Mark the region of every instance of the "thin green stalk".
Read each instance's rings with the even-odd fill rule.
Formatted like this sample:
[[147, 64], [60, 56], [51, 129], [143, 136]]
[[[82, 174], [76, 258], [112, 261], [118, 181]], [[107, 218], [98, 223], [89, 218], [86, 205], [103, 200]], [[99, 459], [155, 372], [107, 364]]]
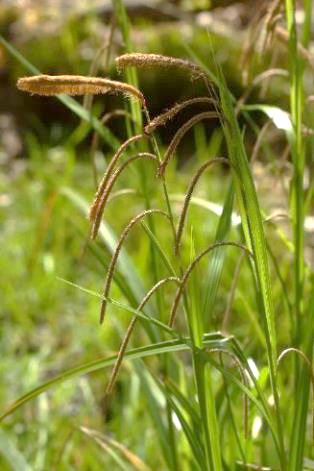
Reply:
[[214, 396], [212, 392], [211, 379], [210, 373], [202, 355], [201, 354], [203, 347], [202, 323], [198, 313], [194, 311], [195, 317], [191, 318], [186, 291], [183, 294], [183, 303], [191, 341], [193, 374], [195, 382], [201, 420], [201, 424], [203, 433], [203, 443], [206, 467], [203, 471], [218, 471], [222, 470], [217, 421], [216, 416]]
[[[202, 323], [198, 312], [194, 310], [194, 317], [192, 318], [190, 309], [189, 308], [188, 297], [186, 291], [183, 292], [183, 302], [186, 320], [187, 322], [189, 334], [192, 345], [192, 362], [194, 379], [198, 401], [200, 416], [202, 418], [201, 423], [203, 434], [203, 443], [206, 467], [203, 471], [216, 471], [213, 467], [212, 453], [210, 441], [210, 425], [208, 413], [208, 404], [207, 404], [209, 397], [206, 392], [205, 371], [205, 365], [201, 356], [197, 353], [201, 351], [203, 344], [203, 340], [201, 324]], [[183, 272], [180, 253], [179, 255], [180, 259], [180, 265], [181, 277]], [[214, 399], [212, 396], [213, 403], [214, 405]], [[217, 468], [218, 470], [222, 468]]]
[[222, 471], [221, 454], [219, 439], [218, 426], [216, 413], [214, 396], [212, 386], [212, 381], [210, 367], [204, 360], [200, 354], [201, 350], [193, 348], [193, 365], [200, 411], [204, 434], [204, 439], [206, 463], [206, 471]]
[[270, 376], [271, 383], [275, 406], [277, 423], [277, 431], [280, 448], [280, 459], [282, 471], [286, 469], [286, 459], [281, 415], [279, 401], [279, 395], [276, 374], [277, 345], [275, 327], [275, 317], [267, 255], [266, 243], [260, 210], [252, 175], [250, 171], [246, 154], [240, 130], [236, 118], [232, 104], [232, 99], [227, 89], [223, 77], [221, 73], [219, 84], [222, 107], [227, 121], [224, 126], [230, 158], [234, 172], [235, 187], [245, 236], [248, 247], [252, 247], [254, 258], [254, 266], [262, 307], [263, 320]]
[[[122, 0], [114, 0], [113, 4], [125, 45], [125, 51], [130, 53], [134, 51], [130, 35], [130, 28], [129, 19]], [[168, 435], [172, 446], [169, 447], [170, 453], [170, 466], [173, 471], [177, 470], [177, 461], [173, 422], [172, 419], [172, 409], [170, 404], [167, 400], [166, 410], [167, 408]], [[143, 123], [141, 109], [138, 103], [133, 100], [131, 102], [131, 112], [135, 122], [135, 134], [142, 133], [142, 127]], [[139, 168], [141, 186], [144, 196], [146, 209], [150, 209], [150, 201], [148, 189], [148, 182], [144, 165], [140, 165], [140, 170]], [[160, 278], [159, 274], [160, 270], [158, 258], [155, 246], [151, 242], [152, 264], [152, 270], [154, 282], [155, 284]], [[138, 80], [136, 68], [127, 68], [126, 73], [127, 82], [138, 88]], [[163, 179], [163, 186], [166, 202], [168, 212], [172, 229], [175, 236], [175, 229], [172, 211], [169, 201], [168, 193], [165, 181]], [[156, 296], [157, 308], [161, 316], [166, 310], [163, 296], [157, 290]], [[156, 235], [155, 224], [153, 218], [149, 218], [148, 222], [149, 228], [153, 235]], [[153, 139], [154, 150], [160, 161], [160, 156], [157, 144], [154, 137]], [[167, 361], [165, 358], [164, 363], [165, 370], [168, 374], [169, 370]]]
[[185, 293], [183, 298], [188, 325], [190, 337], [192, 341], [192, 355], [193, 371], [197, 394], [203, 434], [204, 449], [205, 453], [206, 471], [218, 471], [222, 470], [221, 453], [219, 440], [218, 425], [215, 407], [215, 399], [212, 386], [212, 381], [210, 365], [206, 364], [202, 355], [204, 332], [203, 319], [201, 309], [189, 309], [187, 297]]
[[[227, 384], [226, 379], [223, 375], [224, 393], [226, 397], [228, 414], [230, 419], [231, 424], [231, 428], [233, 432], [239, 451], [242, 460], [245, 465], [246, 461], [246, 457], [243, 446], [241, 442], [241, 438], [240, 435], [239, 430], [236, 423], [232, 408], [232, 405], [230, 395], [228, 389], [228, 382]], [[223, 367], [223, 363], [220, 357], [220, 361]]]
[[[178, 463], [177, 450], [175, 430], [172, 414], [173, 414], [173, 409], [171, 404], [167, 397], [166, 400], [166, 405], [167, 419], [168, 429], [169, 449], [171, 450], [170, 454], [171, 462], [171, 468], [175, 471], [178, 469]], [[169, 368], [168, 357], [166, 354], [164, 365], [166, 370], [169, 371]]]
[[[289, 37], [290, 81], [290, 109], [294, 132], [294, 138], [291, 145], [291, 150], [294, 172], [292, 184], [292, 212], [294, 244], [295, 249], [294, 256], [294, 308], [295, 322], [294, 345], [298, 348], [304, 348], [310, 358], [312, 354], [313, 333], [311, 327], [311, 322], [304, 309], [304, 292], [305, 272], [304, 249], [304, 233], [305, 201], [303, 183], [305, 164], [305, 155], [304, 142], [302, 134], [302, 119], [304, 107], [304, 93], [303, 86], [304, 62], [298, 54], [298, 34], [295, 15], [296, 7], [294, 0], [286, 0], [286, 18]], [[302, 468], [304, 454], [307, 417], [309, 398], [310, 381], [305, 367], [300, 367], [299, 361], [295, 359], [295, 389], [294, 396], [296, 400], [290, 441], [289, 460], [289, 471], [296, 471]], [[312, 2], [306, 1], [304, 5], [305, 18], [302, 39], [303, 46], [307, 47], [310, 38], [311, 24]], [[310, 336], [305, 334], [310, 331]]]
[[[303, 464], [305, 452], [307, 421], [309, 406], [310, 386], [311, 386], [309, 370], [307, 364], [303, 364], [299, 375], [297, 379], [297, 387], [295, 393], [296, 400], [292, 428], [293, 433], [291, 433], [290, 441], [289, 460], [289, 471], [297, 471], [301, 469]], [[314, 327], [314, 312], [313, 308], [314, 298], [314, 290], [312, 290], [312, 295], [309, 300], [307, 308], [305, 312], [308, 312], [307, 323], [303, 325], [302, 337], [304, 340], [304, 352], [309, 360], [310, 364], [313, 364], [313, 349]]]
[[[130, 25], [128, 16], [122, 0], [114, 0], [112, 3], [119, 27], [123, 38], [125, 50], [127, 52], [132, 52], [133, 48], [130, 33]], [[139, 174], [140, 184], [145, 203], [145, 209], [151, 209], [148, 187], [148, 184], [145, 166], [140, 162], [139, 169]], [[132, 100], [130, 103], [132, 116], [134, 121], [135, 130], [136, 134], [140, 134], [142, 131], [142, 115], [140, 105], [133, 100]], [[158, 257], [155, 248], [152, 244], [151, 249], [152, 256], [151, 260], [154, 285], [159, 280]], [[136, 87], [137, 89], [138, 85], [137, 71], [133, 68], [126, 68], [126, 76], [127, 82]], [[156, 294], [156, 299], [158, 312], [163, 312], [163, 303], [159, 290]], [[148, 222], [149, 228], [154, 235], [156, 234], [153, 218], [148, 218]]]
[[306, 48], [308, 47], [311, 37], [312, 14], [313, 6], [313, 1], [311, 0], [304, 0], [303, 5], [304, 3], [304, 11], [305, 17], [303, 27], [302, 36], [301, 41], [303, 46]]
[[[130, 33], [130, 24], [128, 16], [124, 5], [122, 0], [112, 0], [113, 7], [122, 36], [124, 42], [124, 46], [125, 52], [129, 53], [133, 52], [133, 47], [131, 38]], [[142, 115], [140, 107], [138, 103], [133, 100], [131, 103], [131, 112], [133, 117], [135, 121], [135, 134], [140, 133], [142, 128]], [[137, 72], [135, 68], [126, 68], [126, 76], [127, 82], [138, 88], [138, 81]]]
[[290, 77], [290, 109], [292, 122], [294, 130], [294, 139], [292, 140], [291, 149], [294, 172], [292, 184], [292, 193], [291, 197], [292, 205], [292, 215], [295, 250], [294, 263], [294, 299], [295, 321], [295, 331], [294, 342], [295, 346], [300, 346], [301, 339], [300, 338], [303, 308], [304, 272], [304, 197], [303, 182], [305, 162], [304, 145], [302, 134], [302, 118], [304, 102], [303, 89], [303, 73], [304, 65], [298, 54], [298, 39], [295, 15], [295, 0], [286, 0], [286, 12], [287, 26], [289, 34]]
[[[204, 319], [207, 325], [209, 325], [209, 316], [216, 302], [218, 289], [221, 277], [225, 256], [224, 251], [217, 249], [212, 255], [209, 262], [207, 271], [208, 275], [208, 279], [206, 282], [205, 299], [202, 308]], [[234, 195], [234, 186], [232, 180], [228, 188], [223, 208], [223, 211], [218, 224], [215, 236], [215, 243], [227, 239], [231, 226], [231, 215], [233, 207]]]
[[[169, 194], [164, 174], [162, 177], [162, 182], [164, 195], [167, 209], [174, 239], [175, 242], [176, 235], [176, 231], [173, 214], [170, 202]], [[161, 163], [161, 157], [157, 141], [154, 135], [154, 133], [151, 138], [153, 150], [154, 152], [157, 157], [159, 163]], [[149, 112], [147, 108], [144, 110], [147, 121], [147, 124], [151, 123], [150, 122], [150, 116]]]

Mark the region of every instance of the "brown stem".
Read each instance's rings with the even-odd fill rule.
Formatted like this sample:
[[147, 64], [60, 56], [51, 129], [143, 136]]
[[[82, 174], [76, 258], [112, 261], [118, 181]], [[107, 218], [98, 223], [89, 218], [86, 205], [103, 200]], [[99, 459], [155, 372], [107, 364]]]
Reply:
[[114, 272], [118, 257], [125, 239], [134, 225], [139, 221], [149, 214], [158, 213], [163, 215], [169, 219], [169, 217], [167, 213], [159, 209], [149, 209], [151, 210], [146, 210], [140, 213], [131, 220], [125, 228], [122, 233], [117, 243], [117, 245], [111, 259], [107, 274], [103, 291], [103, 296], [104, 298], [101, 304], [100, 315], [100, 323], [103, 323], [104, 318], [106, 309], [107, 301], [106, 299], [108, 296]]
[[158, 172], [158, 176], [163, 176], [167, 165], [171, 157], [175, 152], [177, 147], [184, 136], [193, 126], [204, 119], [208, 119], [219, 118], [219, 114], [215, 111], [210, 111], [208, 112], [203, 112], [198, 114], [194, 116], [188, 121], [182, 125], [176, 133], [168, 147], [165, 153], [164, 158], [159, 167]]
[[199, 179], [204, 172], [213, 165], [217, 163], [224, 163], [229, 164], [229, 160], [225, 158], [219, 157], [221, 158], [215, 158], [207, 161], [200, 167], [195, 175], [191, 181], [186, 194], [177, 229], [176, 233], [175, 248], [175, 253], [178, 254], [179, 250], [180, 242], [184, 227], [189, 204], [195, 187]]
[[181, 279], [181, 283], [179, 289], [178, 289], [171, 309], [170, 316], [168, 324], [171, 327], [173, 327], [175, 321], [177, 308], [190, 274], [191, 272], [201, 259], [212, 250], [219, 247], [226, 246], [231, 246], [238, 247], [250, 256], [253, 257], [252, 253], [246, 247], [241, 244], [234, 242], [225, 242], [221, 241], [223, 242], [218, 242], [210, 245], [202, 252], [196, 257], [194, 259], [184, 273]]
[[[122, 341], [118, 354], [117, 359], [114, 365], [105, 393], [106, 395], [110, 394], [113, 388], [121, 368], [122, 361], [132, 333], [135, 327], [138, 318], [137, 316], [133, 316]], [[179, 278], [175, 277], [168, 277], [161, 280], [154, 285], [148, 292], [142, 300], [137, 309], [139, 311], [143, 309], [145, 305], [158, 288], [167, 282], [172, 281], [180, 282]]]
[[123, 142], [119, 148], [113, 156], [107, 167], [104, 175], [99, 185], [93, 202], [90, 208], [89, 213], [89, 220], [92, 221], [95, 219], [95, 215], [99, 202], [104, 190], [106, 187], [109, 179], [118, 160], [127, 147], [134, 142], [138, 141], [145, 135], [139, 134], [130, 138]]
[[163, 126], [167, 123], [166, 122], [172, 119], [181, 111], [187, 107], [194, 104], [202, 103], [213, 104], [217, 104], [217, 100], [213, 98], [209, 97], [195, 97], [176, 104], [172, 108], [168, 109], [154, 118], [145, 126], [144, 131], [146, 134], [150, 134], [155, 131], [156, 127]]
[[142, 152], [144, 153], [139, 153], [125, 161], [121, 166], [117, 168], [109, 178], [107, 184], [102, 194], [99, 195], [99, 199], [98, 204], [95, 209], [94, 216], [91, 232], [91, 238], [95, 239], [98, 233], [104, 209], [109, 196], [114, 184], [119, 176], [125, 169], [130, 163], [139, 159], [143, 159], [156, 160], [156, 155], [146, 152]]

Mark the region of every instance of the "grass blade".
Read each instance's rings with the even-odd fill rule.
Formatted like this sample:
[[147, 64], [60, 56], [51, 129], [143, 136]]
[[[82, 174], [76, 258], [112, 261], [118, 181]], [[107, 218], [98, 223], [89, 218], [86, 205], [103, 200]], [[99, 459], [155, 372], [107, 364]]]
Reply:
[[279, 401], [279, 393], [277, 385], [276, 374], [277, 342], [276, 338], [275, 325], [274, 302], [273, 304], [267, 253], [267, 249], [263, 226], [262, 217], [252, 176], [249, 166], [241, 134], [232, 103], [232, 99], [225, 85], [224, 77], [220, 74], [219, 86], [222, 106], [227, 122], [224, 126], [225, 133], [228, 145], [229, 156], [234, 170], [234, 182], [245, 236], [248, 247], [252, 247], [254, 256], [254, 265], [262, 309], [265, 338], [267, 347], [267, 356], [270, 373], [271, 383], [275, 403], [277, 422], [277, 432], [280, 445], [280, 460], [283, 471], [286, 466], [286, 454], [284, 444], [282, 422]]
[[[224, 262], [225, 256], [225, 251], [218, 250], [216, 249], [211, 256], [207, 269], [208, 277], [205, 290], [205, 299], [203, 307], [203, 316], [205, 320], [208, 317], [208, 313], [211, 313], [216, 302], [216, 298]], [[234, 189], [232, 184], [230, 184], [223, 208], [223, 211], [219, 220], [215, 238], [215, 243], [227, 239], [231, 226], [231, 222], [234, 197]]]
[[[44, 383], [25, 394], [15, 401], [0, 417], [0, 422], [23, 405], [44, 392], [67, 380], [99, 370], [99, 369], [111, 366], [116, 362], [117, 355], [109, 357], [97, 359], [70, 369], [66, 370], [58, 376]], [[186, 351], [190, 349], [189, 344], [189, 339], [187, 338], [181, 340], [173, 340], [161, 342], [130, 350], [125, 354], [125, 358], [130, 360], [179, 351]], [[220, 345], [225, 343], [227, 339], [219, 334], [214, 333], [205, 338], [206, 345], [216, 348]]]

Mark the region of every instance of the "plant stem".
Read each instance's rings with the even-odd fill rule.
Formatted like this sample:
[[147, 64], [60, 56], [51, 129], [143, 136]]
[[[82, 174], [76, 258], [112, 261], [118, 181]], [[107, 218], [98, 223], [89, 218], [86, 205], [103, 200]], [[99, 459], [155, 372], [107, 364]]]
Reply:
[[295, 16], [295, 0], [286, 0], [286, 13], [289, 36], [290, 76], [290, 108], [294, 132], [294, 138], [291, 145], [291, 149], [294, 172], [291, 191], [293, 230], [295, 251], [294, 264], [294, 296], [295, 326], [294, 345], [299, 348], [301, 342], [300, 335], [302, 327], [304, 276], [304, 195], [303, 182], [305, 161], [304, 150], [304, 146], [302, 134], [302, 118], [304, 98], [303, 93], [303, 72], [304, 66], [298, 55], [298, 41]]
[[212, 388], [212, 380], [210, 372], [210, 367], [201, 356], [201, 350], [197, 349], [193, 349], [193, 362], [195, 379], [197, 388], [197, 392], [199, 403], [200, 412], [202, 419], [204, 438], [206, 462], [206, 471], [221, 471], [222, 469], [217, 419], [216, 414], [214, 396]]

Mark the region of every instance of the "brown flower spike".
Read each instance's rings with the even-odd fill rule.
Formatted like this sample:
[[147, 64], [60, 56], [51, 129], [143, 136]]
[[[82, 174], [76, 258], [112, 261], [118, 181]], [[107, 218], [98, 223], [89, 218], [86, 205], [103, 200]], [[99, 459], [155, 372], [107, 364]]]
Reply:
[[131, 66], [139, 68], [156, 68], [154, 67], [169, 68], [173, 67], [179, 69], [180, 69], [191, 74], [195, 78], [202, 78], [208, 80], [204, 71], [201, 67], [194, 63], [184, 59], [156, 54], [132, 53], [127, 53], [116, 58], [115, 60], [117, 68], [120, 71], [127, 67]]
[[68, 75], [51, 76], [47, 75], [36, 75], [38, 76], [24, 77], [19, 79], [17, 83], [18, 89], [34, 94], [46, 96], [52, 96], [63, 93], [70, 95], [98, 94], [117, 93], [122, 93], [135, 98], [139, 100], [144, 107], [145, 103], [145, 99], [142, 93], [136, 88], [126, 83], [115, 81], [105, 78]]

